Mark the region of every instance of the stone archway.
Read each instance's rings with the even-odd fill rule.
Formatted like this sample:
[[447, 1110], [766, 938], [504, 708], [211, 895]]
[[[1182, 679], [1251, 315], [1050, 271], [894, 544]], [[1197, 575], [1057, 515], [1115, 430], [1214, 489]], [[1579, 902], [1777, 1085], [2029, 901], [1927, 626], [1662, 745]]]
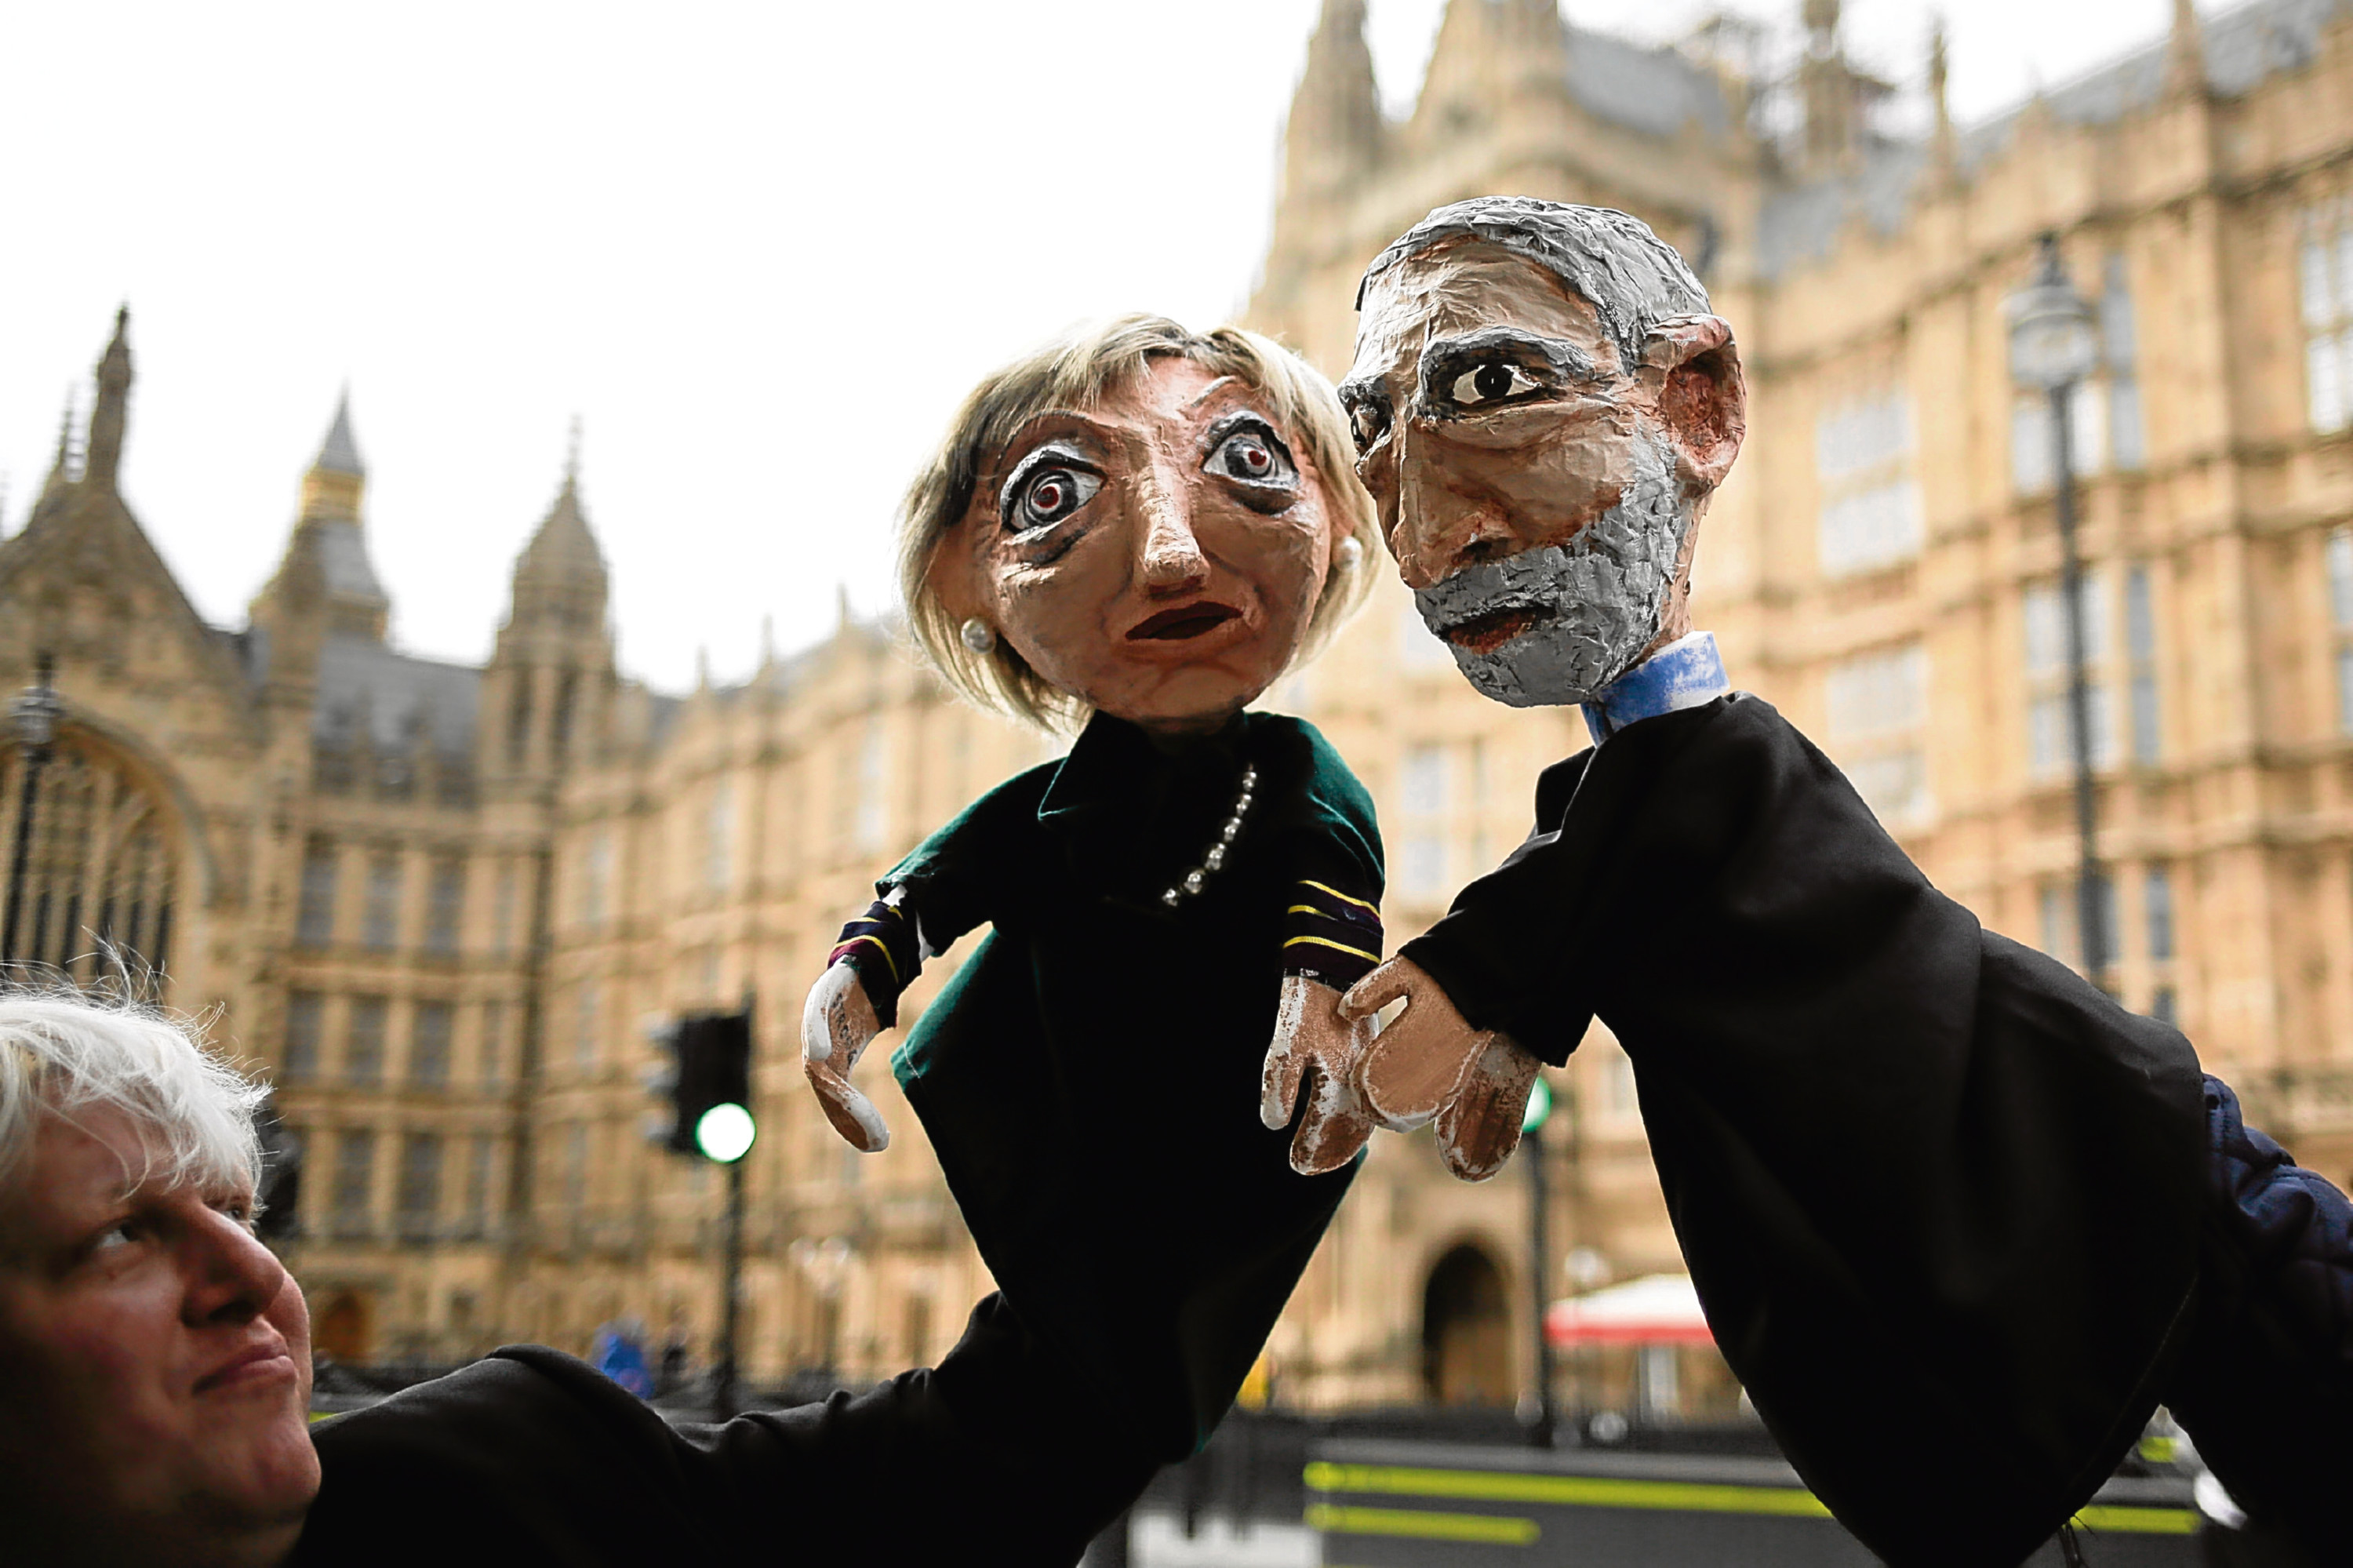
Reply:
[[[137, 776], [83, 735], [68, 732], [40, 771], [12, 948], [0, 962], [49, 968], [84, 985], [116, 978], [149, 1000], [161, 998], [174, 940], [175, 872], [164, 807]], [[22, 751], [11, 748], [0, 768], [0, 877], [12, 874], [26, 778]]]
[[1430, 1398], [1446, 1404], [1511, 1404], [1514, 1395], [1510, 1341], [1510, 1316], [1502, 1270], [1484, 1249], [1465, 1242], [1448, 1250], [1432, 1267], [1425, 1284], [1422, 1334], [1424, 1385]]
[[372, 1335], [372, 1314], [369, 1302], [362, 1292], [343, 1289], [332, 1296], [312, 1319], [312, 1347], [315, 1354], [346, 1364], [365, 1364], [369, 1357]]

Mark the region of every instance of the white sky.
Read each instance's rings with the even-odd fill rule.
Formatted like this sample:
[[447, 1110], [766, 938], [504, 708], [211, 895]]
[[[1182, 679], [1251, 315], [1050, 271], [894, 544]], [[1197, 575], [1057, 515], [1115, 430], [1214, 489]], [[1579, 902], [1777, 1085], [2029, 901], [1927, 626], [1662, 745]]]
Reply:
[[[723, 681], [753, 666], [764, 614], [786, 650], [826, 634], [839, 583], [863, 611], [887, 603], [889, 518], [914, 464], [979, 375], [1078, 320], [1143, 307], [1208, 326], [1245, 302], [1271, 217], [1278, 141], [1317, 0], [904, 0], [897, 5], [496, 3], [77, 3], [13, 5], [0, 26], [0, 466], [13, 533], [46, 473], [66, 387], [82, 389], [120, 301], [132, 303], [137, 366], [124, 491], [205, 616], [233, 626], [277, 562], [305, 470], [346, 380], [370, 480], [368, 529], [401, 645], [434, 656], [482, 659], [504, 607], [512, 559], [554, 494], [571, 416], [585, 418], [584, 495], [612, 566], [623, 668], [672, 690], [691, 683], [699, 647]], [[2169, 0], [1973, 0], [1952, 22], [1952, 95], [1965, 122], [2163, 32]], [[1849, 52], [1885, 75], [1917, 83], [1932, 8], [1919, 0], [1847, 0]], [[1376, 60], [1393, 111], [1409, 108], [1443, 0], [1370, 0]], [[1713, 7], [1696, 0], [1568, 0], [1578, 24], [1667, 39]], [[1736, 8], [1788, 26], [1799, 0], [1738, 0]]]

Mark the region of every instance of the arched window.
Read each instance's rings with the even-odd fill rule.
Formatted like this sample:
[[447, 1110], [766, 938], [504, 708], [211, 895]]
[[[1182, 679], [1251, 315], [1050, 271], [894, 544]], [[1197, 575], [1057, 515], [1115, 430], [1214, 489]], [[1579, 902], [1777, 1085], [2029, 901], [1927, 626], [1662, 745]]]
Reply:
[[144, 787], [104, 755], [63, 736], [40, 772], [20, 878], [16, 855], [26, 781], [23, 753], [14, 748], [0, 756], [1, 874], [8, 880], [0, 895], [15, 903], [14, 941], [0, 961], [50, 967], [82, 983], [123, 977], [142, 997], [160, 998], [173, 938], [174, 870], [162, 809]]

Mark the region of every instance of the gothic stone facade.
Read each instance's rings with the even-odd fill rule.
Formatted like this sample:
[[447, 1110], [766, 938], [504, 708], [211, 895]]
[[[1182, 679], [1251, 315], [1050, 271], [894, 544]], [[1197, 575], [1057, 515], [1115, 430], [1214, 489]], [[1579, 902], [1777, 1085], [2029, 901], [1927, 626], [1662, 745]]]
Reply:
[[[2176, 1019], [2266, 1127], [2339, 1182], [2353, 1177], [2353, 8], [2337, 0], [2261, 0], [2202, 19], [2181, 0], [2168, 35], [1983, 126], [1955, 127], [1944, 109], [1942, 46], [1932, 48], [1920, 136], [1879, 134], [1890, 91], [1842, 58], [1835, 0], [1809, 0], [1805, 55], [1786, 73], [1746, 75], [1729, 26], [1657, 50], [1564, 25], [1553, 0], [1451, 0], [1410, 118], [1383, 119], [1363, 40], [1364, 0], [1327, 0], [1292, 111], [1275, 234], [1248, 318], [1339, 376], [1350, 363], [1355, 280], [1380, 248], [1433, 207], [1479, 194], [1521, 194], [1619, 207], [1644, 217], [1695, 265], [1741, 342], [1753, 398], [1746, 452], [1707, 520], [1696, 562], [1697, 622], [1717, 630], [1736, 683], [1767, 696], [1826, 748], [1929, 874], [1993, 927], [2079, 963], [2064, 643], [2046, 408], [2012, 391], [2002, 311], [2048, 231], [2102, 320], [2103, 367], [2074, 398], [2110, 988], [2127, 1006]], [[1311, 679], [1378, 693], [1380, 722], [1333, 726], [1377, 789], [1392, 852], [1392, 933], [1406, 936], [1523, 827], [1530, 770], [1583, 743], [1559, 715], [1486, 705], [1451, 673], [1392, 585]], [[1599, 1028], [1564, 1075], [1572, 1121], [1554, 1177], [1569, 1193], [1551, 1257], [1590, 1245], [1620, 1274], [1672, 1256], [1636, 1123], [1623, 1118], [1622, 1059]], [[1407, 1337], [1425, 1304], [1404, 1280], [1329, 1333], [1307, 1312], [1326, 1354], [1353, 1336], [1367, 1365]], [[1507, 1280], [1513, 1345], [1526, 1343], [1525, 1254], [1499, 1192], [1461, 1220]], [[1417, 1215], [1392, 1232], [1401, 1277], [1446, 1236]], [[1422, 1170], [1398, 1201], [1443, 1201]], [[1379, 1213], [1378, 1180], [1350, 1217]]]
[[[2077, 408], [2115, 990], [2129, 1006], [2172, 1014], [2298, 1154], [2339, 1180], [2353, 1172], [2353, 27], [2338, 0], [2265, 0], [2174, 33], [1990, 124], [1895, 140], [1872, 131], [1875, 85], [1839, 56], [1835, 5], [1811, 5], [1809, 55], [1786, 82], [1743, 77], [1715, 37], [1655, 50], [1565, 26], [1547, 0], [1451, 0], [1413, 116], [1382, 119], [1356, 0], [1328, 0], [1293, 107], [1274, 237], [1250, 316], [1336, 374], [1348, 363], [1355, 276], [1381, 245], [1438, 203], [1510, 191], [1625, 206], [1685, 249], [1741, 336], [1755, 397], [1748, 450], [1706, 524], [1698, 584], [1737, 682], [1778, 704], [1832, 753], [1931, 874], [1994, 926], [2072, 958], [2073, 856], [2048, 443], [2005, 375], [2001, 305], [2047, 229], [2104, 313], [2105, 366]], [[909, 1111], [871, 1066], [898, 1139], [883, 1157], [849, 1154], [815, 1115], [796, 1070], [798, 997], [874, 874], [986, 786], [1050, 754], [1049, 742], [954, 705], [883, 630], [849, 622], [737, 687], [661, 696], [614, 670], [602, 560], [570, 479], [516, 567], [510, 617], [480, 669], [401, 654], [365, 548], [361, 462], [341, 419], [310, 476], [284, 561], [237, 632], [200, 621], [114, 491], [129, 352], [117, 339], [81, 462], [66, 452], [25, 530], [0, 544], [0, 691], [54, 652], [69, 715], [35, 861], [49, 959], [107, 941], [166, 963], [168, 995], [263, 1065], [307, 1154], [290, 1255], [333, 1352], [448, 1358], [521, 1337], [582, 1350], [596, 1323], [627, 1313], [708, 1342], [720, 1182], [646, 1143], [647, 1018], [754, 1000], [762, 1135], [751, 1157], [746, 1359], [756, 1376], [827, 1364], [860, 1376], [935, 1358], [987, 1283]], [[1524, 1170], [1476, 1189], [1445, 1179], [1425, 1138], [1382, 1138], [1274, 1339], [1278, 1396], [1314, 1405], [1514, 1394], [1525, 1384], [1532, 1296], [1678, 1266], [1622, 1054], [1599, 1029], [1554, 1082], [1552, 1278], [1528, 1280]], [[1390, 851], [1392, 939], [1418, 930], [1524, 833], [1534, 773], [1585, 743], [1572, 716], [1479, 701], [1389, 584], [1328, 655], [1272, 695], [1323, 726], [1375, 792]], [[1684, 1408], [1719, 1409], [1731, 1393], [1687, 1361]], [[1587, 1397], [1630, 1398], [1625, 1363], [1588, 1367]], [[0, 831], [13, 832], [19, 765], [0, 749]]]

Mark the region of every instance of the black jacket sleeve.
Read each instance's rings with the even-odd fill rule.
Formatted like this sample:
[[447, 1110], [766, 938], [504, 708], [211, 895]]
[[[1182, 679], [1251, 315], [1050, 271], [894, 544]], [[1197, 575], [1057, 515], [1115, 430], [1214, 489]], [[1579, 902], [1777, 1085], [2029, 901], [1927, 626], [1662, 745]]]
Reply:
[[323, 1484], [294, 1559], [297, 1565], [480, 1562], [573, 1567], [691, 1562], [832, 1564], [1071, 1563], [1148, 1480], [1155, 1463], [1080, 1398], [1071, 1371], [994, 1295], [977, 1307], [963, 1340], [937, 1369], [906, 1372], [870, 1392], [711, 1426], [670, 1427], [659, 1414], [577, 1360], [541, 1347], [516, 1347], [315, 1429]]
[[1993, 934], [1928, 885], [1829, 761], [1761, 700], [1735, 696], [1629, 726], [1577, 766], [1548, 777], [1538, 835], [1404, 951], [1430, 971], [1474, 1024], [1504, 1028], [1557, 1063], [1598, 1013], [1628, 1050], [1670, 1213], [1719, 1345], [1802, 1477], [1865, 1543], [1895, 1563], [2008, 1563], [2024, 1558], [2090, 1497], [2139, 1433], [2186, 1329], [2201, 1184], [2200, 1075], [2189, 1045], [2172, 1029], [2129, 1014], [2063, 967]]

